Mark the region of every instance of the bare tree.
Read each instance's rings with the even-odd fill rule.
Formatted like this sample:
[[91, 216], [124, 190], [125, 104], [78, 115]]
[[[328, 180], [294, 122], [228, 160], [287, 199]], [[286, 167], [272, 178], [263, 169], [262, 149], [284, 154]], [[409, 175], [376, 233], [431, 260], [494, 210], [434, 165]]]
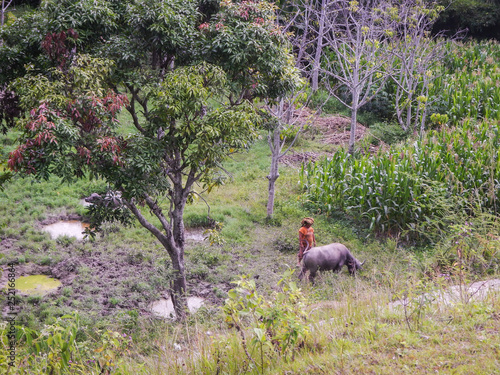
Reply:
[[5, 22], [5, 15], [7, 11], [13, 0], [2, 0], [1, 10], [0, 21], [0, 26], [3, 27]]
[[290, 41], [293, 45], [296, 57], [296, 65], [301, 71], [304, 76], [308, 77], [311, 83], [311, 88], [314, 93], [319, 87], [319, 77], [322, 54], [324, 44], [325, 22], [327, 10], [330, 6], [331, 0], [293, 0], [284, 2], [278, 12], [278, 18], [281, 24], [284, 25], [284, 30], [290, 34]]
[[[441, 38], [441, 34], [430, 36], [431, 29], [443, 7], [419, 0], [406, 0], [399, 6], [397, 38], [394, 38], [393, 52], [396, 59], [391, 77], [396, 86], [395, 93], [395, 110], [398, 121], [404, 130], [424, 130], [429, 106], [433, 101], [429, 96], [429, 85], [436, 77], [438, 66], [442, 61], [446, 52], [445, 40]], [[453, 39], [459, 36], [455, 35]]]
[[[267, 138], [271, 153], [271, 164], [268, 179], [268, 191], [267, 214], [268, 219], [273, 216], [276, 190], [276, 181], [279, 177], [279, 162], [288, 152], [292, 148], [305, 125], [303, 113], [306, 109], [307, 95], [306, 85], [302, 81], [297, 79], [292, 89], [287, 96], [283, 96], [274, 102], [265, 102], [265, 108], [269, 116], [267, 126], [268, 134]], [[296, 68], [303, 76], [307, 76], [308, 64], [308, 57], [307, 50], [314, 41], [310, 41], [311, 31], [310, 21], [311, 8], [306, 0], [298, 0], [285, 4], [278, 13], [277, 20], [282, 25], [282, 33], [288, 33], [296, 55]], [[294, 128], [290, 140], [284, 135], [284, 130]]]
[[390, 0], [368, 0], [360, 2], [345, 0], [340, 0], [330, 3], [326, 13], [324, 38], [325, 42], [322, 64], [323, 82], [329, 92], [351, 111], [351, 123], [349, 147], [349, 153], [354, 153], [354, 147], [358, 110], [372, 99], [384, 86], [388, 79], [394, 56], [390, 51], [391, 43], [390, 36], [396, 26], [392, 11], [393, 7]]
[[317, 91], [319, 87], [319, 74], [324, 43], [325, 26], [327, 17], [327, 12], [328, 4], [332, 2], [327, 0], [322, 0], [320, 8], [318, 12], [316, 12], [317, 16], [317, 22], [319, 26], [317, 32], [317, 36], [315, 40], [315, 46], [312, 70], [311, 79], [311, 87], [313, 91]]
[[[295, 93], [287, 97], [283, 97], [274, 105], [267, 104], [266, 109], [270, 116], [271, 120], [268, 129], [268, 135], [267, 139], [271, 152], [271, 163], [269, 175], [267, 177], [269, 182], [268, 187], [267, 218], [272, 217], [274, 213], [275, 191], [275, 185], [276, 181], [279, 177], [279, 162], [288, 152], [295, 143], [305, 124], [303, 113], [306, 109], [305, 103], [298, 104], [299, 98], [305, 94], [303, 90], [300, 90]], [[285, 129], [294, 128], [290, 139], [283, 135]], [[289, 142], [287, 146], [287, 139]]]

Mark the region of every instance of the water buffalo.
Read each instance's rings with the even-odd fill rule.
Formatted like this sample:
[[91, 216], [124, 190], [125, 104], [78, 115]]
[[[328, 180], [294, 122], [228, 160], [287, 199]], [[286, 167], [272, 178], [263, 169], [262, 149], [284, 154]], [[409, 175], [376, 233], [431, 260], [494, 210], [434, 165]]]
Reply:
[[302, 279], [307, 271], [309, 271], [309, 280], [313, 282], [318, 270], [326, 271], [331, 270], [338, 273], [346, 264], [351, 275], [354, 275], [357, 269], [361, 269], [364, 262], [360, 263], [351, 253], [347, 247], [339, 243], [333, 243], [328, 245], [318, 247], [314, 247], [304, 253], [301, 271], [299, 275], [299, 279]]

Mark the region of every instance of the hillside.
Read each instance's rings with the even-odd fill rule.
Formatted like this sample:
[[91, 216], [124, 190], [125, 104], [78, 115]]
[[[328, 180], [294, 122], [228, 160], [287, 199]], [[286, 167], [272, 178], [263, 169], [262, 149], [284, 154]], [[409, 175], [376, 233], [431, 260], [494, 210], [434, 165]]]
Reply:
[[[60, 279], [62, 286], [46, 295], [18, 294], [17, 324], [39, 330], [46, 324], [56, 324], [48, 330], [56, 333], [56, 327], [66, 327], [61, 337], [76, 329], [84, 348], [72, 354], [73, 361], [88, 366], [82, 371], [75, 366], [72, 373], [95, 373], [89, 358], [111, 361], [109, 368], [125, 374], [218, 373], [348, 374], [361, 373], [456, 373], [495, 374], [499, 366], [500, 298], [495, 281], [489, 294], [467, 289], [473, 275], [435, 274], [435, 250], [416, 250], [394, 238], [376, 239], [355, 222], [341, 215], [328, 217], [304, 209], [297, 180], [297, 163], [330, 154], [346, 137], [343, 117], [326, 116], [313, 123], [283, 163], [278, 186], [276, 216], [273, 227], [264, 223], [269, 155], [264, 135], [248, 153], [237, 155], [224, 166], [233, 178], [204, 198], [210, 206], [210, 216], [222, 224], [221, 233], [212, 232], [216, 245], [201, 239], [207, 226], [207, 204], [200, 198], [186, 209], [188, 282], [190, 294], [203, 299], [202, 307], [183, 325], [155, 316], [151, 310], [152, 303], [166, 296], [170, 269], [166, 255], [149, 233], [137, 226], [126, 228], [111, 223], [95, 241], [82, 241], [67, 237], [53, 239], [41, 230], [43, 225], [61, 219], [86, 217], [81, 199], [100, 186], [98, 181], [84, 181], [68, 186], [55, 179], [45, 183], [26, 184], [24, 180], [14, 180], [0, 196], [1, 217], [0, 246], [5, 279], [8, 264], [14, 261], [16, 276], [44, 274]], [[296, 270], [297, 232], [302, 217], [311, 215], [316, 219], [314, 226], [318, 243], [343, 242], [359, 260], [366, 260], [365, 269], [353, 278], [345, 270], [339, 274], [323, 273], [314, 286], [297, 280], [297, 271], [290, 278], [301, 288], [306, 316], [297, 323], [308, 332], [289, 356], [267, 348], [261, 356], [258, 346], [251, 346], [252, 322], [244, 320], [252, 362], [244, 353], [239, 332], [225, 323], [221, 308], [238, 275], [249, 275], [263, 299], [269, 299], [286, 284], [276, 285], [288, 268]], [[19, 373], [29, 373], [48, 365], [45, 358], [19, 365]], [[127, 339], [110, 344], [101, 341], [106, 330], [126, 335]], [[58, 358], [64, 351], [58, 344], [48, 342], [41, 345]], [[436, 298], [454, 287], [459, 286], [459, 293], [447, 299]], [[21, 333], [18, 359], [30, 350], [22, 344], [26, 338]], [[99, 356], [87, 354], [92, 346], [106, 348]], [[79, 316], [77, 323], [59, 317], [77, 312]], [[8, 145], [8, 138], [2, 137], [3, 143]], [[360, 126], [360, 138], [365, 130]]]

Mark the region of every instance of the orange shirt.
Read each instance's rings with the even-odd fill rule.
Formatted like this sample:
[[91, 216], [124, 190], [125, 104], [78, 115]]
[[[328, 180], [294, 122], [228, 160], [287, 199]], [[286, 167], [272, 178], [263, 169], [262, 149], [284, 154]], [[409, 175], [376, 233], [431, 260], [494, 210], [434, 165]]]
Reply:
[[301, 227], [299, 230], [299, 238], [300, 240], [305, 239], [308, 243], [310, 248], [311, 247], [313, 246], [314, 238], [314, 229], [311, 227], [307, 228], [305, 227]]

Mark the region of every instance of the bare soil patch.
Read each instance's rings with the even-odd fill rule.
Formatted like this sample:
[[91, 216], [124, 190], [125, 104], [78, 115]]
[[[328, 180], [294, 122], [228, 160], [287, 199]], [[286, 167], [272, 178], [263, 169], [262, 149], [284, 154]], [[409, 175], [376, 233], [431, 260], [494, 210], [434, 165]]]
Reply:
[[[336, 146], [346, 146], [349, 144], [350, 136], [351, 119], [342, 115], [336, 115], [320, 116], [315, 114], [310, 110], [306, 109], [301, 111], [297, 117], [297, 123], [307, 125], [309, 128], [308, 132], [313, 133], [315, 139], [324, 144]], [[299, 165], [314, 162], [323, 157], [331, 155], [331, 153], [325, 152], [300, 152], [292, 150], [279, 161], [284, 165], [296, 167]], [[362, 139], [366, 137], [369, 132], [368, 128], [358, 122], [356, 127], [355, 136], [355, 142], [359, 143]], [[376, 152], [380, 146], [370, 145], [367, 151], [371, 154]]]

